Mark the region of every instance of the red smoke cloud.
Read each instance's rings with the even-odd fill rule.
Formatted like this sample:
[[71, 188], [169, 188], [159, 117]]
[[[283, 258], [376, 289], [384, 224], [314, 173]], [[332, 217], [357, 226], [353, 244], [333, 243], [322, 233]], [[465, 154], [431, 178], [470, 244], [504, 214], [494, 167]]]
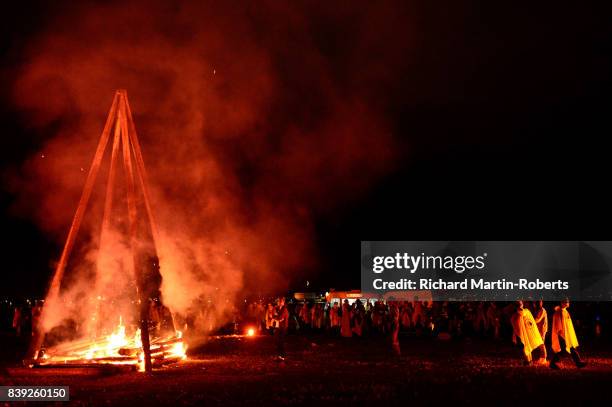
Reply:
[[[115, 88], [127, 88], [153, 191], [153, 203], [163, 240], [160, 255], [164, 299], [176, 310], [186, 311], [198, 295], [213, 295], [219, 286], [230, 299], [243, 288], [266, 292], [284, 288], [287, 279], [282, 277], [313, 265], [312, 216], [356, 197], [394, 166], [396, 146], [384, 114], [386, 89], [391, 88], [402, 49], [393, 44], [393, 33], [408, 33], [404, 27], [398, 27], [397, 10], [387, 5], [353, 4], [337, 11], [303, 6], [293, 2], [261, 2], [229, 4], [225, 2], [146, 2], [86, 3], [52, 18], [25, 52], [27, 61], [14, 85], [14, 98], [28, 124], [56, 135], [44, 141], [42, 149], [26, 163], [16, 184], [20, 190], [20, 209], [36, 217], [43, 229], [61, 240], [65, 237]], [[96, 226], [90, 220], [82, 237], [93, 235]]]

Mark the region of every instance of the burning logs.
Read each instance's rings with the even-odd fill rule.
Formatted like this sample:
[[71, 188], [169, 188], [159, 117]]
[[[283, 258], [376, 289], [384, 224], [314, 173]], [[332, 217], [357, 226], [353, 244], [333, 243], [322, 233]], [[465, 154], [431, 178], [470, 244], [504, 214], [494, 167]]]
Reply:
[[[144, 356], [142, 346], [140, 342], [140, 331], [136, 331], [132, 338], [126, 338], [124, 326], [119, 326], [116, 332], [103, 338], [89, 341], [83, 340], [65, 344], [40, 352], [38, 358], [34, 360], [33, 367], [57, 367], [64, 366], [93, 367], [103, 365], [125, 365], [144, 370]], [[152, 366], [157, 367], [177, 362], [186, 358], [186, 346], [183, 341], [181, 333], [177, 331], [175, 335], [163, 338], [152, 338], [150, 348]]]

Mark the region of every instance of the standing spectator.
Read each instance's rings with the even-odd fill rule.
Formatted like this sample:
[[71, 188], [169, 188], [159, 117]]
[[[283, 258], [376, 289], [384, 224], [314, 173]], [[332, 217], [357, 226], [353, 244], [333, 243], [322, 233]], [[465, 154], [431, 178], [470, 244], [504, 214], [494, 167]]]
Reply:
[[317, 313], [318, 304], [315, 303], [310, 309], [310, 313], [311, 327], [314, 329], [318, 329], [318, 311]]
[[275, 331], [278, 357], [280, 360], [284, 360], [286, 356], [284, 342], [285, 344], [285, 338], [288, 326], [289, 313], [287, 308], [285, 305], [285, 297], [280, 297], [277, 302], [277, 306], [274, 314], [274, 318], [276, 329]]
[[17, 305], [16, 305], [14, 309], [14, 313], [13, 317], [12, 326], [15, 329], [17, 337], [21, 337], [21, 330], [23, 321], [22, 314], [22, 310], [21, 306]]
[[365, 310], [360, 300], [357, 300], [354, 304], [352, 312], [352, 317], [351, 317], [353, 329], [352, 330], [358, 337], [362, 337], [363, 329]]
[[411, 325], [412, 316], [411, 313], [410, 305], [408, 302], [404, 302], [404, 303], [401, 309], [400, 315], [401, 321], [401, 325], [404, 330], [406, 330], [410, 329]]
[[398, 308], [397, 304], [391, 304], [390, 309], [390, 331], [391, 343], [393, 352], [396, 356], [400, 356], [401, 353], [399, 340], [400, 318], [399, 308]]
[[313, 327], [319, 330], [324, 326], [324, 320], [325, 315], [324, 310], [321, 304], [317, 303], [313, 308]]
[[493, 332], [493, 337], [498, 340], [500, 336], [500, 321], [499, 312], [495, 303], [491, 302], [486, 312], [487, 324]]
[[577, 368], [585, 367], [586, 363], [582, 361], [576, 349], [579, 345], [570, 314], [567, 310], [570, 303], [568, 299], [564, 299], [555, 309], [553, 317], [552, 340], [552, 347], [554, 354], [549, 365], [553, 369], [559, 369], [557, 363], [560, 359], [562, 353], [570, 354]]
[[311, 313], [307, 303], [305, 301], [300, 310], [300, 314], [299, 315], [304, 327], [310, 327], [311, 323]]
[[374, 305], [374, 310], [372, 316], [372, 320], [374, 328], [380, 333], [385, 333], [386, 325], [385, 321], [386, 313], [386, 306], [381, 300], [377, 300]]
[[350, 319], [351, 319], [351, 308], [349, 304], [347, 299], [345, 299], [342, 306], [341, 329], [341, 335], [344, 337], [351, 337], [352, 335]]
[[274, 308], [272, 304], [268, 303], [266, 311], [265, 320], [265, 322], [266, 330], [271, 333], [272, 332], [274, 315]]
[[335, 302], [330, 310], [330, 323], [331, 329], [336, 333], [340, 324], [339, 307], [338, 302]]
[[536, 303], [536, 310], [535, 321], [543, 341], [545, 341], [546, 334], [548, 330], [548, 321], [547, 312], [543, 306], [543, 301], [541, 300]]
[[424, 324], [425, 318], [423, 307], [421, 302], [417, 299], [415, 299], [413, 309], [412, 319], [412, 323], [413, 327], [421, 326], [421, 328]]

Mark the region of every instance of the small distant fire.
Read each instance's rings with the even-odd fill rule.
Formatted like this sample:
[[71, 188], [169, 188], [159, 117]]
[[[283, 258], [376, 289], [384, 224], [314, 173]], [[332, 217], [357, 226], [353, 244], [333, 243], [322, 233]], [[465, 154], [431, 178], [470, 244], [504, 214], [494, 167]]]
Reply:
[[248, 327], [246, 331], [246, 336], [251, 337], [255, 336], [256, 332], [255, 328], [251, 327]]

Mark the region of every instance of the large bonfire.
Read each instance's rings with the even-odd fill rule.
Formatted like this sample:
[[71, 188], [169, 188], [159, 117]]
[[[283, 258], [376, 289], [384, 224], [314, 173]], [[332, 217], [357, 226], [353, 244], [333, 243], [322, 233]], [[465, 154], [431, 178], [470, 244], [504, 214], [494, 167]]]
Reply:
[[[181, 332], [176, 330], [171, 312], [162, 302], [159, 287], [160, 278], [156, 245], [157, 231], [152, 212], [144, 162], [126, 92], [117, 90], [86, 180], [81, 197], [37, 323], [27, 360], [33, 366], [75, 366], [126, 365], [146, 371], [158, 366], [184, 359], [186, 349]], [[81, 287], [89, 285], [85, 291], [89, 295], [69, 296], [70, 285], [63, 282], [73, 248], [93, 191], [108, 143], [112, 139], [98, 249], [90, 273], [81, 278]], [[66, 331], [64, 314], [75, 315], [75, 308], [81, 320], [72, 322], [71, 335], [60, 334]], [[124, 211], [119, 211], [113, 201], [118, 192], [123, 192]], [[122, 176], [124, 183], [116, 182]], [[123, 166], [119, 166], [121, 155]]]

